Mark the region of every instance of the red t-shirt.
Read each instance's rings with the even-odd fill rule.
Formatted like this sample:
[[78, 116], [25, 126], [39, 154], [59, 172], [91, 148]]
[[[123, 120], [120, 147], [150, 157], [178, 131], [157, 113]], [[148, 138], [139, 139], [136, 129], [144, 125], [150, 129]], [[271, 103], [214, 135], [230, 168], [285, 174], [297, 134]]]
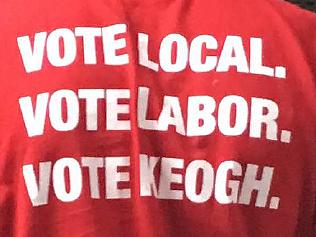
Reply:
[[316, 95], [315, 86], [316, 64], [316, 15], [280, 0], [218, 1], [167, 1], [163, 0], [151, 1], [130, 0], [118, 1], [34, 1], [1, 1], [0, 6], [0, 96], [0, 236], [8, 237], [71, 236], [252, 236], [314, 236], [316, 199]]

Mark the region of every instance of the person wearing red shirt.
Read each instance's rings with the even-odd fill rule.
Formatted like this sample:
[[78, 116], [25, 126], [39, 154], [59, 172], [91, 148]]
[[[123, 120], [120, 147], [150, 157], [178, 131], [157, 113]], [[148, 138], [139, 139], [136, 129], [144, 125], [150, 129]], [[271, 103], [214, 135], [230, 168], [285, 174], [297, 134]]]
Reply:
[[274, 237], [315, 236], [316, 211], [316, 87], [316, 14], [281, 0], [212, 1], [208, 0], [98, 1], [23, 1], [18, 0], [0, 2], [0, 93], [1, 97], [0, 112], [0, 236], [8, 237], [125, 236], [173, 236]]

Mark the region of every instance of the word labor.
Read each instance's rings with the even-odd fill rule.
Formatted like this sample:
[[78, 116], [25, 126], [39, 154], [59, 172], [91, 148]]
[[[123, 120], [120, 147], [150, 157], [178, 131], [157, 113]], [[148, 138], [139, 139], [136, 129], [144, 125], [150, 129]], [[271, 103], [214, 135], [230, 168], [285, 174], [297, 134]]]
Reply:
[[[249, 129], [249, 137], [256, 138], [260, 138], [264, 137], [269, 140], [278, 141], [278, 126], [277, 121], [279, 114], [279, 110], [278, 106], [274, 101], [267, 99], [252, 97], [250, 104], [243, 97], [236, 95], [228, 95], [224, 97], [218, 102], [212, 97], [206, 95], [188, 96], [184, 110], [181, 106], [179, 97], [175, 96], [163, 96], [163, 101], [161, 111], [157, 120], [149, 119], [148, 113], [150, 105], [149, 100], [150, 89], [146, 87], [139, 87], [137, 99], [137, 115], [138, 127], [145, 130], [166, 131], [173, 125], [176, 133], [186, 136], [206, 136], [212, 134], [217, 128], [220, 133], [226, 136], [239, 136]], [[47, 110], [51, 127], [57, 131], [71, 131], [78, 127], [80, 115], [84, 117], [86, 121], [85, 128], [88, 131], [97, 131], [99, 127], [98, 122], [98, 116], [105, 116], [106, 130], [131, 130], [131, 123], [129, 119], [123, 119], [122, 115], [130, 115], [130, 104], [125, 101], [130, 99], [130, 89], [79, 89], [78, 92], [64, 89], [56, 91], [52, 93], [42, 93], [37, 95], [35, 103], [30, 96], [20, 98], [19, 102], [26, 129], [29, 137], [43, 135], [46, 122]], [[291, 132], [282, 130], [280, 138], [281, 142], [290, 143]], [[101, 99], [105, 104], [105, 115], [98, 110], [98, 103]], [[79, 104], [82, 99], [85, 103], [85, 109], [79, 110], [83, 108]], [[262, 130], [266, 129], [265, 136]], [[157, 109], [157, 104], [152, 107]], [[186, 110], [186, 116], [183, 115]]]
[[[150, 59], [149, 44], [149, 36], [144, 33], [138, 33], [137, 37], [138, 59], [139, 64], [155, 71], [161, 70], [165, 72], [180, 72], [186, 69], [188, 64], [193, 72], [208, 72], [214, 70], [217, 72], [228, 72], [231, 67], [235, 67], [238, 72], [282, 78], [286, 78], [286, 69], [281, 66], [272, 67], [264, 66], [262, 61], [263, 57], [263, 45], [261, 38], [250, 38], [250, 45], [249, 43], [250, 54], [248, 60], [244, 46], [245, 42], [240, 36], [226, 36], [222, 49], [219, 47], [217, 39], [211, 35], [200, 35], [196, 37], [190, 42], [183, 36], [179, 34], [168, 34], [161, 41], [159, 49], [159, 64]], [[125, 65], [129, 63], [129, 56], [127, 52], [127, 28], [126, 24], [118, 24], [105, 27], [77, 27], [73, 30], [65, 28], [57, 29], [49, 33], [45, 32], [36, 33], [34, 37], [33, 47], [29, 36], [18, 37], [17, 41], [26, 72], [34, 72], [42, 69], [44, 55], [47, 55], [48, 62], [53, 66], [60, 67], [71, 65], [77, 57], [78, 37], [82, 39], [84, 65], [97, 64], [97, 54], [96, 40], [102, 40], [104, 65]], [[173, 59], [173, 53], [174, 49], [177, 55]], [[213, 55], [202, 56], [209, 53]]]
[[[239, 204], [250, 205], [254, 203], [256, 207], [267, 207], [274, 169], [271, 167], [264, 167], [259, 169], [259, 166], [252, 164], [248, 164], [244, 167], [239, 163], [235, 161], [223, 161], [218, 167], [216, 171], [207, 160], [196, 160], [192, 161], [185, 167], [183, 159], [176, 158], [158, 157], [151, 157], [142, 153], [139, 157], [140, 161], [140, 165], [139, 169], [140, 177], [139, 184], [141, 197], [154, 197], [158, 199], [181, 200], [185, 197], [195, 203], [203, 203], [209, 200], [214, 195], [215, 200], [220, 204]], [[130, 161], [130, 157], [126, 156], [120, 157], [81, 157], [80, 161], [73, 158], [62, 158], [58, 160], [53, 164], [49, 161], [39, 163], [38, 174], [34, 171], [34, 165], [23, 165], [23, 172], [24, 179], [29, 196], [33, 206], [39, 206], [48, 204], [50, 185], [51, 181], [57, 199], [63, 202], [71, 202], [76, 200], [82, 195], [83, 183], [89, 183], [90, 197], [94, 199], [101, 199], [101, 195], [106, 199], [127, 199], [132, 197], [132, 191], [130, 185], [130, 175], [129, 171]], [[268, 208], [277, 209], [280, 201], [278, 197], [271, 197]], [[88, 171], [88, 181], [84, 181], [83, 169]], [[104, 183], [106, 187], [99, 187]], [[155, 172], [155, 170], [160, 170], [160, 172]], [[103, 178], [105, 182], [100, 182]], [[256, 190], [256, 195], [252, 192]], [[68, 176], [65, 176], [67, 170]], [[125, 168], [124, 172], [121, 168]], [[174, 185], [178, 185], [176, 189]]]

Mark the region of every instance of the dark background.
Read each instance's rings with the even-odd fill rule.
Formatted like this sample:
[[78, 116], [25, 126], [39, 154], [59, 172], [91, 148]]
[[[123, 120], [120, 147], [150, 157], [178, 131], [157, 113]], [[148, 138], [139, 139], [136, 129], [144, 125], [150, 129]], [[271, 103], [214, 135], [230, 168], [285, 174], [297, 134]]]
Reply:
[[295, 4], [298, 5], [303, 8], [310, 10], [314, 12], [316, 12], [316, 0], [287, 0], [287, 1]]

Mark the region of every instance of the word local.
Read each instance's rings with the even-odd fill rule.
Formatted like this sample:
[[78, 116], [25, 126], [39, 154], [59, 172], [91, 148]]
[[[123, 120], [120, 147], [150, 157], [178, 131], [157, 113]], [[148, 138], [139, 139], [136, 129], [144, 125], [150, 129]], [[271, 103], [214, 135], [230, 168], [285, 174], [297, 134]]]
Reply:
[[[213, 35], [200, 35], [196, 37], [190, 42], [182, 35], [175, 33], [166, 35], [161, 41], [159, 49], [153, 51], [159, 51], [158, 56], [153, 52], [149, 52], [149, 35], [144, 33], [137, 33], [138, 64], [155, 71], [161, 70], [165, 72], [180, 72], [184, 70], [189, 66], [193, 72], [208, 72], [214, 70], [217, 72], [228, 72], [233, 66], [237, 72], [273, 77], [286, 78], [286, 68], [282, 66], [269, 67], [263, 65], [263, 43], [261, 38], [256, 38], [252, 37], [248, 40], [249, 56], [247, 56], [245, 45], [246, 40], [239, 36], [227, 35], [221, 48], [218, 41]], [[29, 73], [41, 70], [43, 63], [44, 55], [47, 55], [48, 62], [53, 66], [58, 67], [64, 67], [73, 64], [78, 56], [78, 38], [82, 38], [83, 58], [84, 64], [88, 65], [100, 63], [97, 57], [98, 53], [97, 41], [100, 40], [103, 48], [103, 63], [106, 65], [125, 65], [130, 63], [130, 54], [134, 53], [134, 46], [127, 44], [132, 42], [133, 37], [127, 33], [127, 24], [116, 24], [105, 27], [77, 27], [73, 30], [65, 28], [57, 29], [49, 33], [45, 32], [40, 32], [35, 34], [33, 42], [33, 48], [30, 36], [22, 36], [17, 38], [18, 45], [25, 69]], [[154, 62], [153, 57], [155, 56], [160, 63]]]

